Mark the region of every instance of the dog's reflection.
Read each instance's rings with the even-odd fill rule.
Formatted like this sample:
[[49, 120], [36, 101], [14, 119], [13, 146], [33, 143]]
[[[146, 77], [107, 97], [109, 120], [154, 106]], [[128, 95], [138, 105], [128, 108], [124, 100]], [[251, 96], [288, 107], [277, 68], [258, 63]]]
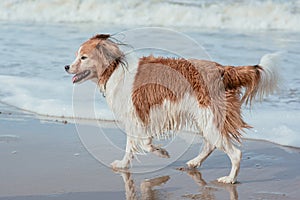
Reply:
[[[132, 177], [132, 175], [129, 171], [125, 171], [113, 171], [116, 173], [120, 174], [123, 179], [125, 186], [125, 194], [127, 200], [136, 200], [140, 199], [145, 200], [150, 200], [161, 199], [159, 195], [154, 189], [155, 186], [159, 186], [167, 182], [170, 178], [170, 176], [163, 176], [151, 179], [146, 179], [141, 182], [140, 187], [140, 195], [137, 191], [137, 188]], [[180, 168], [176, 169], [184, 172], [193, 179], [195, 183], [199, 186], [200, 193], [194, 194], [185, 194], [179, 196], [191, 199], [196, 199], [215, 200], [216, 198], [215, 193], [220, 189], [224, 189], [228, 192], [230, 196], [230, 200], [238, 200], [238, 195], [236, 187], [238, 187], [234, 184], [225, 184], [219, 183], [215, 181], [208, 183], [202, 178], [202, 174], [196, 169], [191, 169]]]
[[128, 171], [115, 171], [115, 173], [117, 173], [121, 175], [123, 179], [125, 186], [125, 191], [126, 199], [129, 200], [135, 200], [139, 199], [146, 200], [150, 200], [159, 199], [156, 196], [155, 189], [154, 191], [153, 187], [162, 185], [163, 184], [167, 182], [170, 178], [169, 176], [163, 176], [151, 179], [146, 179], [141, 182], [140, 187], [140, 197], [137, 192], [137, 188], [132, 177], [132, 174]]
[[177, 170], [184, 171], [188, 174], [187, 175], [191, 177], [199, 187], [199, 188], [201, 192], [200, 194], [196, 194], [184, 195], [192, 199], [197, 199], [214, 200], [216, 199], [215, 194], [218, 189], [219, 188], [223, 188], [228, 192], [230, 196], [230, 200], [238, 200], [237, 185], [235, 184], [225, 184], [214, 181], [209, 184], [202, 178], [202, 174], [197, 170], [195, 169], [177, 168]]

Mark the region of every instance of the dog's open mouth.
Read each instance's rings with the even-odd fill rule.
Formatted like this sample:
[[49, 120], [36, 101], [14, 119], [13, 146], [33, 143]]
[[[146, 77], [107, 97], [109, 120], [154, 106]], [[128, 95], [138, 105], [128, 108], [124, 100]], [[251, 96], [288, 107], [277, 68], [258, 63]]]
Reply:
[[87, 77], [90, 73], [90, 70], [86, 70], [82, 72], [74, 75], [72, 79], [73, 83], [76, 83], [82, 80]]

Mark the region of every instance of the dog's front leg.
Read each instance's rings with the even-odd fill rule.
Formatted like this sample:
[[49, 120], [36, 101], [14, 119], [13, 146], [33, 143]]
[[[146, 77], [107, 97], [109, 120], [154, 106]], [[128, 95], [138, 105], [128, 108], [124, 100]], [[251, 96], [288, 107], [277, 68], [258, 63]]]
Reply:
[[122, 160], [115, 160], [115, 161], [111, 163], [111, 167], [114, 169], [120, 169], [129, 168], [130, 165], [133, 158], [134, 158], [133, 151], [132, 140], [127, 135], [126, 151], [124, 156]]

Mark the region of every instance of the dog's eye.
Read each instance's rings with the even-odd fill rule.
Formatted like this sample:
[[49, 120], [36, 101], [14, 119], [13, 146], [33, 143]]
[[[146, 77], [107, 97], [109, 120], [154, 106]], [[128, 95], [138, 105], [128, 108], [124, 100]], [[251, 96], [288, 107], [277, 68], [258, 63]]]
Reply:
[[82, 60], [84, 60], [88, 58], [86, 56], [82, 56], [81, 59]]

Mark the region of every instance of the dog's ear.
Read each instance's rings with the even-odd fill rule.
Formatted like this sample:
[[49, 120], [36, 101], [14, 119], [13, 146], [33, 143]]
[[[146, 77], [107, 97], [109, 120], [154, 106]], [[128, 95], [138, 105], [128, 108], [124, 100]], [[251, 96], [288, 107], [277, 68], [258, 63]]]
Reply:
[[105, 41], [99, 42], [96, 47], [102, 57], [103, 58], [104, 58], [107, 63], [110, 64], [113, 62], [120, 60], [124, 57], [124, 54], [120, 50], [117, 45], [109, 40], [107, 40]]
[[108, 39], [111, 35], [109, 34], [98, 34], [94, 36], [90, 39], [99, 39], [104, 40]]

